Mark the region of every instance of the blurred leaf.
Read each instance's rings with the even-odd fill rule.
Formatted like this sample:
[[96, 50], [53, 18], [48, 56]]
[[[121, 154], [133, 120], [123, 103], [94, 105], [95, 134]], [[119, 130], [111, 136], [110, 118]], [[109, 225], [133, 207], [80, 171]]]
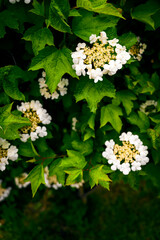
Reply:
[[132, 18], [137, 20], [148, 24], [154, 29], [155, 29], [155, 23], [152, 17], [160, 8], [160, 4], [159, 0], [148, 0], [146, 3], [139, 5], [132, 10], [131, 14]]
[[116, 92], [116, 98], [112, 100], [112, 103], [115, 105], [120, 105], [121, 101], [126, 111], [127, 115], [129, 115], [130, 114], [133, 107], [134, 106], [132, 100], [136, 100], [137, 98], [131, 91], [127, 90], [122, 90], [118, 92]]
[[124, 46], [129, 49], [130, 48], [137, 43], [137, 37], [134, 33], [130, 32], [126, 33], [120, 36], [119, 39], [120, 44]]
[[19, 25], [18, 20], [14, 14], [11, 12], [13, 11], [5, 10], [1, 12], [0, 13], [0, 38], [3, 38], [6, 32], [5, 28], [8, 27], [14, 29], [18, 29]]
[[95, 138], [95, 134], [94, 130], [93, 130], [89, 128], [88, 127], [85, 131], [84, 138], [83, 140], [85, 141], [91, 138], [91, 137]]
[[146, 131], [150, 126], [150, 122], [148, 117], [142, 112], [138, 111], [138, 115], [134, 112], [131, 113], [127, 119], [128, 119], [130, 123], [139, 127], [140, 128], [140, 132], [146, 132]]
[[17, 66], [7, 66], [0, 68], [0, 81], [3, 81], [3, 87], [6, 94], [10, 97], [16, 100], [25, 100], [25, 97], [23, 93], [19, 91], [18, 86], [18, 79], [26, 79], [26, 74], [22, 69]]
[[93, 142], [90, 138], [90, 140], [87, 140], [83, 142], [81, 141], [76, 140], [72, 141], [72, 144], [71, 142], [73, 149], [74, 149], [78, 151], [85, 156], [86, 156], [92, 153], [93, 151]]
[[45, 15], [44, 2], [44, 1], [41, 3], [40, 4], [37, 0], [33, 0], [33, 3], [32, 4], [34, 8], [29, 11], [35, 14], [40, 16], [44, 16]]

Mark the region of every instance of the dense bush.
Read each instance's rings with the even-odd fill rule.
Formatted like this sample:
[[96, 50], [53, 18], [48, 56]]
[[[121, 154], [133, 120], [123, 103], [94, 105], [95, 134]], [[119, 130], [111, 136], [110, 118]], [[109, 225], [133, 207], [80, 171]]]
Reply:
[[[45, 198], [46, 188], [81, 188], [84, 184], [86, 191], [100, 184], [107, 192], [113, 183], [127, 183], [134, 189], [138, 189], [141, 181], [145, 182], [145, 189], [155, 188], [158, 193], [160, 183], [159, 166], [160, 158], [159, 152], [160, 142], [160, 82], [159, 78], [160, 70], [160, 36], [159, 32], [160, 22], [160, 2], [156, 0], [116, 0], [109, 3], [104, 0], [79, 0], [75, 1], [63, 0], [27, 1], [0, 0], [0, 47], [1, 57], [0, 80], [0, 167], [1, 173], [0, 200], [9, 201], [14, 205], [17, 197], [23, 193], [24, 203], [31, 195], [28, 187], [27, 191], [17, 189], [27, 187], [31, 182], [32, 195], [34, 196], [40, 186]], [[2, 209], [3, 215], [7, 214], [4, 205]], [[75, 210], [81, 207], [75, 202]], [[42, 198], [38, 191], [36, 199]], [[83, 205], [81, 215], [86, 212]], [[67, 190], [63, 190], [69, 198]], [[60, 189], [57, 194], [60, 198]], [[84, 224], [79, 223], [82, 229]]]

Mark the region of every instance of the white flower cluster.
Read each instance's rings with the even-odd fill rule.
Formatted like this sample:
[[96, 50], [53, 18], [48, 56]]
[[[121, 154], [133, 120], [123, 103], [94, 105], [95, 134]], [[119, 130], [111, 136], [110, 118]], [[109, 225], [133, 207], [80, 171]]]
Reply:
[[115, 38], [111, 40], [108, 40], [108, 38], [105, 32], [101, 32], [99, 37], [98, 35], [98, 37], [94, 34], [91, 35], [89, 39], [90, 39], [90, 44], [94, 44], [91, 48], [87, 47], [85, 43], [79, 43], [77, 46], [76, 51], [72, 53], [73, 64], [72, 66], [78, 76], [82, 76], [81, 75], [85, 76], [87, 72], [88, 76], [89, 74], [89, 79], [94, 79], [95, 84], [96, 83], [103, 80], [103, 78], [102, 78], [104, 74], [112, 75], [116, 74], [117, 71], [122, 68], [123, 65], [127, 63], [127, 62], [130, 58], [130, 54], [126, 51], [126, 47], [119, 44], [118, 43], [119, 40]]
[[58, 99], [60, 95], [61, 96], [65, 96], [63, 95], [67, 94], [67, 89], [68, 91], [67, 87], [69, 84], [69, 83], [68, 79], [62, 78], [58, 84], [57, 87], [56, 91], [51, 94], [48, 87], [46, 83], [46, 78], [45, 80], [46, 74], [43, 70], [42, 75], [42, 77], [38, 79], [39, 83], [40, 91], [41, 95], [45, 97], [47, 99], [51, 98], [52, 100], [54, 99]]
[[6, 188], [6, 189], [2, 187], [2, 180], [0, 180], [0, 203], [2, 201], [9, 196], [11, 189], [11, 187]]
[[133, 58], [139, 61], [141, 61], [142, 57], [142, 55], [147, 47], [148, 46], [144, 43], [141, 43], [140, 41], [140, 37], [137, 37], [137, 43], [130, 48], [129, 53]]
[[76, 117], [73, 117], [72, 120], [72, 129], [73, 131], [77, 131], [76, 126], [76, 124], [78, 121]]
[[16, 177], [15, 178], [15, 183], [18, 188], [23, 188], [27, 187], [30, 183], [31, 182], [27, 182], [23, 181], [25, 180], [26, 177], [27, 179], [28, 174], [26, 173], [22, 173], [20, 176]]
[[6, 169], [6, 165], [10, 164], [8, 163], [8, 159], [9, 160], [15, 161], [18, 157], [18, 153], [17, 155], [18, 150], [15, 146], [11, 145], [10, 144], [9, 142], [4, 139], [0, 138], [0, 170], [3, 171]]
[[39, 124], [45, 124], [43, 125], [50, 124], [52, 118], [51, 117], [47, 112], [45, 108], [44, 110], [42, 107], [42, 105], [38, 100], [36, 101], [32, 100], [31, 102], [23, 102], [22, 101], [21, 106], [17, 106], [17, 109], [23, 113], [23, 116], [29, 119], [31, 123], [31, 126], [27, 126], [20, 129], [20, 137], [21, 141], [26, 142], [31, 136], [31, 140], [34, 141], [40, 137], [48, 136], [47, 135], [47, 130], [45, 126], [39, 126]]
[[83, 186], [84, 182], [84, 180], [81, 181], [81, 182], [69, 185], [73, 188], [77, 188], [78, 189]]
[[149, 162], [149, 158], [147, 156], [148, 152], [147, 150], [147, 146], [144, 146], [142, 142], [139, 138], [138, 135], [134, 135], [130, 132], [126, 132], [128, 133], [122, 133], [119, 137], [120, 141], [122, 141], [123, 145], [124, 146], [120, 146], [113, 141], [114, 140], [107, 141], [105, 142], [106, 148], [104, 152], [102, 154], [103, 157], [107, 159], [109, 164], [112, 164], [111, 169], [114, 170], [120, 170], [124, 175], [128, 175], [131, 170], [136, 171], [141, 170], [141, 165], [145, 165]]
[[[20, 0], [9, 0], [10, 3], [15, 4], [16, 2], [20, 2]], [[32, 1], [30, 0], [24, 0], [25, 5], [26, 4], [28, 4]]]
[[62, 183], [61, 185], [57, 180], [57, 179], [56, 175], [50, 176], [49, 177], [49, 172], [48, 167], [45, 167], [44, 171], [44, 175], [46, 186], [49, 188], [54, 188], [56, 191], [57, 189], [62, 187]]
[[[157, 102], [153, 100], [147, 100], [146, 102], [140, 105], [140, 111], [146, 114], [147, 115], [151, 113], [155, 113], [156, 112]], [[148, 107], [148, 111], [147, 109]]]

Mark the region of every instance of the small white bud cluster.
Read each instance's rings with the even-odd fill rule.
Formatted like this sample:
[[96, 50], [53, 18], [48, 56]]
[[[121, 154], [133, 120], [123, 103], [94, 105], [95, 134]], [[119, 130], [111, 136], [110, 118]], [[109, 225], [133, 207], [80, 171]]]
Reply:
[[83, 186], [84, 182], [85, 183], [83, 179], [81, 182], [69, 185], [73, 188], [77, 188], [78, 189]]
[[21, 141], [26, 142], [31, 136], [31, 140], [34, 141], [40, 137], [48, 136], [47, 135], [47, 130], [45, 126], [39, 126], [40, 123], [45, 125], [50, 123], [52, 119], [50, 115], [47, 113], [46, 109], [44, 109], [43, 110], [42, 105], [37, 99], [36, 101], [32, 100], [31, 102], [23, 102], [22, 101], [21, 106], [17, 106], [17, 109], [23, 113], [25, 118], [26, 116], [31, 122], [32, 126], [27, 126], [20, 129], [22, 133], [21, 132], [20, 137]]
[[72, 120], [72, 129], [73, 131], [77, 131], [76, 126], [76, 124], [78, 121], [76, 117], [73, 117]]
[[2, 187], [2, 180], [0, 180], [0, 203], [2, 201], [9, 196], [11, 189], [11, 187], [6, 188], [6, 189]]
[[4, 139], [0, 138], [0, 170], [3, 171], [6, 169], [6, 165], [9, 165], [8, 160], [12, 160], [13, 161], [17, 160], [18, 156], [17, 151], [18, 153], [18, 149], [14, 146], [12, 144], [11, 146], [9, 142]]
[[49, 172], [48, 167], [45, 167], [44, 172], [45, 183], [46, 187], [50, 188], [54, 188], [56, 191], [57, 189], [62, 187], [62, 184], [59, 183], [56, 176], [57, 175], [49, 176]]
[[15, 178], [15, 183], [18, 188], [26, 188], [30, 183], [31, 182], [26, 182], [24, 181], [26, 177], [27, 179], [28, 174], [26, 173], [22, 173], [20, 176], [16, 177]]
[[85, 76], [87, 74], [89, 75], [89, 79], [94, 79], [95, 84], [96, 83], [103, 80], [103, 78], [102, 78], [104, 74], [112, 75], [116, 74], [117, 71], [122, 68], [123, 65], [127, 63], [127, 62], [130, 58], [130, 54], [126, 51], [126, 47], [119, 44], [118, 43], [119, 40], [115, 38], [111, 40], [108, 40], [108, 38], [105, 32], [101, 32], [99, 37], [98, 35], [98, 37], [94, 34], [91, 35], [89, 39], [90, 39], [90, 44], [93, 44], [93, 48], [87, 47], [85, 43], [80, 43], [78, 44], [75, 52], [72, 52], [73, 65], [72, 66], [78, 76], [82, 76], [81, 75]]
[[134, 135], [130, 132], [126, 132], [128, 133], [122, 133], [119, 137], [120, 141], [123, 141], [124, 145], [125, 146], [120, 146], [116, 144], [113, 140], [107, 141], [105, 142], [106, 148], [104, 152], [102, 154], [103, 157], [107, 159], [109, 164], [112, 164], [111, 169], [114, 170], [120, 170], [124, 175], [128, 175], [130, 171], [136, 171], [141, 170], [141, 166], [145, 165], [149, 162], [149, 158], [147, 156], [148, 153], [147, 146], [144, 146], [142, 142], [139, 138], [138, 135]]
[[[9, 0], [10, 3], [15, 4], [16, 2], [20, 2], [20, 0]], [[24, 0], [25, 5], [26, 4], [28, 4], [32, 1], [30, 0]]]
[[68, 91], [67, 87], [69, 84], [69, 83], [68, 79], [62, 78], [58, 84], [57, 87], [57, 89], [51, 94], [48, 87], [46, 83], [46, 74], [43, 70], [42, 75], [42, 77], [38, 79], [39, 83], [40, 91], [41, 95], [45, 97], [47, 99], [51, 98], [53, 101], [53, 99], [57, 99], [60, 97], [58, 96], [63, 96], [67, 94], [67, 89]]
[[[146, 114], [147, 115], [151, 113], [155, 113], [156, 112], [157, 102], [153, 100], [147, 100], [146, 102], [140, 105], [140, 111]], [[154, 107], [152, 109], [148, 109], [148, 110], [147, 112], [147, 107], [151, 107], [152, 106]]]
[[141, 43], [140, 41], [140, 37], [137, 37], [137, 43], [130, 48], [129, 53], [133, 58], [139, 61], [141, 61], [142, 57], [142, 55], [147, 47], [148, 46], [144, 43]]

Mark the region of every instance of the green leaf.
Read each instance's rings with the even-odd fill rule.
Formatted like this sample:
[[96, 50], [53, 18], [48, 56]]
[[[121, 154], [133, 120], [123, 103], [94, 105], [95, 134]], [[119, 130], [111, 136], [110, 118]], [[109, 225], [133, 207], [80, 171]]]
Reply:
[[85, 160], [84, 156], [79, 152], [71, 150], [67, 150], [68, 157], [67, 158], [63, 158], [61, 161], [61, 162], [60, 166], [64, 168], [69, 168], [74, 167], [80, 169], [82, 169], [86, 166], [87, 162]]
[[96, 115], [95, 114], [91, 114], [91, 116], [88, 121], [88, 124], [91, 129], [94, 130], [95, 124], [95, 117]]
[[97, 104], [101, 101], [103, 97], [107, 96], [112, 98], [115, 97], [115, 92], [114, 85], [109, 81], [105, 78], [104, 77], [102, 82], [100, 81], [96, 83], [91, 79], [90, 81], [87, 76], [85, 77], [81, 77], [81, 78], [77, 85], [75, 93], [75, 97], [77, 102], [84, 99], [86, 100], [88, 104], [91, 111], [95, 113], [97, 108]]
[[95, 166], [89, 170], [89, 182], [92, 189], [95, 185], [97, 185], [101, 182], [102, 184], [102, 181], [106, 182], [111, 181], [109, 177], [104, 173], [103, 168], [104, 165], [97, 165]]
[[3, 87], [6, 94], [10, 97], [16, 100], [25, 100], [25, 97], [23, 93], [19, 91], [18, 86], [18, 79], [22, 79], [20, 80], [24, 81], [22, 80], [26, 78], [26, 73], [20, 68], [16, 66], [7, 66], [0, 68], [0, 78], [3, 82]]
[[22, 127], [30, 125], [30, 121], [26, 118], [14, 115], [11, 112], [12, 104], [10, 104], [3, 107], [0, 107], [0, 137], [1, 137], [5, 139], [13, 140], [17, 138], [21, 138], [19, 136], [18, 128], [19, 129]]
[[137, 43], [137, 36], [131, 32], [127, 32], [129, 33], [126, 33], [122, 35], [119, 37], [119, 41], [121, 45], [126, 46], [126, 48], [130, 49], [128, 48], [130, 48]]
[[89, 128], [88, 127], [85, 131], [84, 138], [83, 140], [85, 141], [91, 138], [91, 137], [95, 138], [95, 134], [94, 130], [93, 130]]
[[45, 28], [37, 29], [37, 26], [35, 26], [30, 28], [25, 32], [25, 33], [23, 37], [24, 40], [28, 41], [32, 41], [32, 46], [34, 54], [37, 55], [39, 51], [43, 49], [46, 45], [53, 46], [54, 46], [53, 37], [52, 32], [47, 28]]
[[107, 106], [102, 107], [101, 112], [101, 117], [100, 121], [101, 123], [101, 127], [102, 127], [108, 123], [108, 122], [111, 123], [112, 127], [119, 133], [121, 130], [122, 126], [122, 122], [119, 116], [122, 116], [123, 114], [121, 108], [116, 106], [112, 104], [108, 104]]
[[80, 178], [81, 180], [83, 176], [83, 172], [82, 169], [70, 169], [72, 170], [68, 170], [64, 171], [68, 174], [69, 174], [69, 175], [66, 180], [66, 185], [70, 185], [75, 183], [78, 181], [75, 179]]
[[77, 0], [77, 7], [80, 7], [86, 9], [86, 10], [95, 12], [108, 15], [116, 16], [122, 18], [123, 18], [122, 14], [120, 13], [119, 9], [115, 8], [112, 4], [108, 3], [105, 2], [107, 1], [99, 0], [101, 1], [85, 0], [86, 1], [82, 0]]
[[160, 123], [160, 114], [156, 114], [154, 115], [149, 117], [152, 121], [156, 123]]
[[87, 140], [83, 142], [79, 141], [81, 140], [75, 140], [71, 142], [73, 143], [71, 143], [73, 148], [78, 151], [85, 156], [86, 156], [92, 153], [93, 151], [93, 142], [90, 138], [90, 140]]
[[146, 177], [152, 181], [153, 185], [154, 185], [159, 188], [160, 188], [160, 173], [159, 175], [160, 170], [160, 166], [158, 164], [156, 165], [152, 163], [148, 164], [147, 164], [145, 168], [145, 172], [147, 175]]
[[0, 13], [0, 38], [3, 38], [6, 32], [5, 28], [8, 27], [14, 29], [18, 29], [19, 25], [18, 20], [14, 14], [11, 12], [13, 11], [5, 10], [1, 12]]
[[82, 0], [77, 0], [77, 7], [81, 7], [87, 9], [87, 8], [91, 8], [98, 7], [105, 4], [106, 2], [106, 0], [84, 0], [86, 1]]
[[152, 17], [160, 8], [160, 2], [157, 0], [150, 0], [145, 3], [140, 5], [139, 5], [132, 10], [131, 14], [132, 18], [145, 23], [150, 25], [154, 30], [155, 28], [155, 23]]
[[45, 16], [44, 1], [41, 3], [40, 4], [37, 0], [33, 0], [33, 3], [32, 4], [34, 8], [29, 11], [37, 15], [41, 16]]
[[65, 173], [63, 169], [63, 167], [61, 167], [61, 159], [57, 159], [55, 160], [54, 160], [50, 166], [49, 171], [49, 176], [51, 176], [56, 175], [57, 177], [58, 182], [62, 184], [63, 186], [65, 182]]
[[158, 150], [159, 146], [160, 148], [160, 143], [159, 134], [155, 129], [151, 129], [151, 128], [147, 130], [147, 133], [148, 135], [151, 139], [152, 145], [154, 149]]
[[71, 31], [70, 27], [66, 21], [69, 14], [69, 12], [70, 8], [68, 0], [52, 0], [50, 5], [49, 14], [49, 25], [53, 27], [55, 29], [62, 32], [66, 32], [71, 33]]
[[110, 16], [99, 15], [97, 16], [93, 16], [93, 14], [94, 13], [83, 10], [82, 10], [78, 12], [82, 15], [79, 17], [74, 17], [73, 21], [72, 22], [72, 29], [74, 34], [79, 37], [88, 42], [89, 42], [89, 38], [91, 34], [95, 34], [99, 35], [100, 32], [105, 30], [108, 28], [114, 27], [117, 23], [118, 22], [118, 18]]
[[44, 173], [43, 165], [41, 164], [36, 166], [31, 170], [31, 171], [28, 176], [25, 180], [25, 182], [31, 181], [32, 195], [34, 198], [35, 194], [37, 191], [41, 183], [44, 184], [45, 184]]
[[30, 68], [28, 69], [33, 71], [37, 70], [42, 69], [44, 68], [47, 76], [46, 78], [46, 82], [51, 92], [53, 93], [61, 79], [64, 74], [67, 73], [71, 75], [73, 77], [77, 78], [75, 72], [72, 67], [71, 51], [67, 48], [65, 48], [58, 50], [57, 48], [50, 46], [51, 47], [47, 47], [40, 51], [38, 55], [35, 57], [33, 59]]
[[115, 105], [120, 105], [120, 103], [122, 103], [126, 111], [127, 115], [129, 115], [130, 114], [133, 107], [134, 106], [132, 100], [136, 100], [137, 98], [131, 91], [127, 90], [122, 90], [116, 93], [116, 98], [112, 100], [112, 103]]
[[18, 151], [19, 155], [27, 157], [33, 157], [37, 156], [37, 154], [34, 150], [34, 149], [31, 144], [31, 142], [22, 143], [22, 141], [19, 146]]
[[69, 13], [69, 17], [72, 17], [81, 16], [81, 15], [77, 9], [71, 9]]
[[140, 132], [147, 132], [145, 131], [149, 128], [150, 124], [149, 118], [144, 113], [140, 111], [138, 111], [138, 116], [135, 112], [131, 113], [129, 117], [127, 118], [131, 124], [138, 126], [140, 128]]

